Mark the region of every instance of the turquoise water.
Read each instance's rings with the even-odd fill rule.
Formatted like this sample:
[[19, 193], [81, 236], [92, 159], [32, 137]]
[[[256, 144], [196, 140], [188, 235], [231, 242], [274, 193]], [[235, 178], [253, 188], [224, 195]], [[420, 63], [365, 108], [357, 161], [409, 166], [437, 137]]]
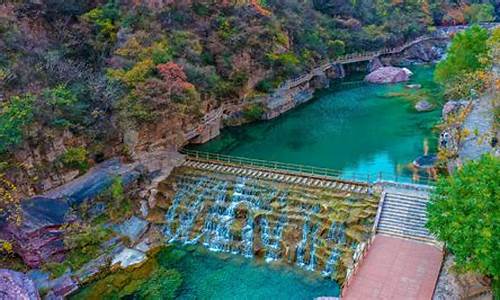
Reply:
[[[332, 88], [318, 92], [313, 100], [292, 110], [273, 120], [224, 129], [220, 136], [204, 145], [190, 146], [191, 149], [245, 157], [330, 168], [342, 171], [348, 178], [352, 173], [377, 175], [381, 172], [385, 173], [385, 177], [404, 176], [411, 176], [411, 172], [406, 166], [424, 151], [424, 140], [428, 141], [432, 153], [436, 146], [436, 134], [431, 130], [440, 117], [439, 108], [432, 112], [418, 113], [413, 108], [415, 94], [427, 93], [430, 102], [439, 102], [438, 87], [433, 81], [433, 66], [416, 66], [411, 68], [414, 73], [410, 82], [422, 84], [422, 89], [417, 91], [406, 89], [404, 84], [384, 85], [362, 84], [353, 86], [337, 84]], [[359, 79], [352, 77], [346, 81]]]
[[175, 259], [170, 259], [165, 262], [168, 268], [175, 268], [181, 272], [183, 279], [182, 285], [178, 291], [177, 299], [312, 299], [319, 296], [339, 296], [339, 287], [334, 281], [324, 279], [307, 271], [303, 271], [295, 267], [283, 265], [279, 263], [270, 264], [257, 260], [229, 254], [221, 254], [210, 252], [200, 247], [176, 247], [171, 249], [176, 252]]

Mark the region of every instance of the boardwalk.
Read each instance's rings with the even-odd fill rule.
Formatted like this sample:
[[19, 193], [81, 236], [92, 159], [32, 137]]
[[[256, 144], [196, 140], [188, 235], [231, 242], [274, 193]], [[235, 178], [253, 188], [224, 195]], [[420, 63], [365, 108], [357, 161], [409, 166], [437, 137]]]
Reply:
[[428, 300], [432, 297], [441, 266], [443, 255], [440, 249], [432, 245], [410, 240], [377, 234], [375, 239], [352, 281], [343, 293], [343, 299], [348, 300], [382, 299], [387, 300], [391, 299], [398, 300], [403, 299], [407, 300], [416, 299]]

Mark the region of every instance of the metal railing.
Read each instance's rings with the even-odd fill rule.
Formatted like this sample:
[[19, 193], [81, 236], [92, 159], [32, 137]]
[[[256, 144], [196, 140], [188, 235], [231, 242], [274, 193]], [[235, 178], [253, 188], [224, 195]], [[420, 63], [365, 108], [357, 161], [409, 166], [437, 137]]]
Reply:
[[257, 168], [316, 177], [325, 177], [340, 180], [362, 183], [366, 183], [370, 184], [378, 182], [386, 182], [405, 183], [412, 184], [416, 183], [424, 185], [434, 185], [434, 181], [430, 178], [425, 178], [421, 180], [414, 180], [410, 177], [397, 175], [384, 172], [372, 173], [346, 172], [327, 168], [290, 163], [234, 156], [217, 153], [200, 151], [183, 148], [178, 151], [190, 158], [207, 161], [217, 162], [249, 168]]

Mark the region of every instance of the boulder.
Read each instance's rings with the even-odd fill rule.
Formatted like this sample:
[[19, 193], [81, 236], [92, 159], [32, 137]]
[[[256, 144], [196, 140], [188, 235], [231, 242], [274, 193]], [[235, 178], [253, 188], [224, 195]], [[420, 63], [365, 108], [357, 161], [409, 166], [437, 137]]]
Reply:
[[379, 57], [375, 57], [374, 59], [370, 60], [367, 66], [367, 71], [370, 73], [380, 68], [384, 67], [384, 66]]
[[405, 68], [400, 68], [390, 66], [392, 67], [382, 67], [377, 69], [369, 74], [365, 77], [365, 81], [372, 83], [382, 84], [387, 83], [395, 83], [399, 82], [408, 81], [413, 72]]
[[40, 296], [36, 287], [33, 281], [26, 275], [22, 273], [6, 269], [0, 269], [0, 299], [11, 300], [33, 300], [40, 299]]
[[115, 226], [114, 230], [120, 235], [128, 237], [131, 242], [134, 243], [138, 241], [146, 231], [148, 228], [149, 223], [146, 221], [139, 218], [133, 215], [132, 217], [119, 225]]
[[57, 278], [50, 282], [50, 289], [56, 297], [60, 297], [64, 298], [69, 295], [75, 291], [79, 288], [78, 284], [71, 276], [67, 275], [64, 275], [58, 278]]
[[460, 101], [449, 101], [444, 104], [442, 111], [442, 117], [445, 121], [448, 119], [449, 115], [458, 113], [458, 112], [468, 104], [468, 101], [462, 100], [458, 100]]
[[64, 257], [63, 232], [60, 225], [73, 221], [67, 214], [71, 206], [80, 204], [85, 201], [94, 198], [109, 187], [116, 176], [120, 176], [125, 185], [130, 184], [138, 178], [140, 173], [134, 165], [125, 165], [117, 160], [110, 160], [96, 166], [86, 174], [60, 187], [50, 191], [43, 195], [25, 199], [21, 203], [21, 212], [22, 218], [20, 224], [0, 220], [0, 238], [11, 241], [15, 252], [20, 255], [26, 264], [34, 269], [46, 262], [60, 262]]
[[314, 76], [313, 77], [310, 82], [310, 86], [315, 89], [328, 88], [330, 83], [328, 78], [325, 74], [321, 73], [323, 74], [318, 74]]
[[419, 112], [424, 112], [433, 110], [434, 106], [426, 100], [420, 100], [422, 101], [418, 101], [415, 105], [415, 109]]
[[146, 254], [144, 252], [134, 249], [129, 248], [125, 248], [119, 253], [115, 256], [113, 258], [111, 264], [112, 266], [117, 265], [124, 269], [134, 265], [139, 264], [145, 261], [147, 258]]

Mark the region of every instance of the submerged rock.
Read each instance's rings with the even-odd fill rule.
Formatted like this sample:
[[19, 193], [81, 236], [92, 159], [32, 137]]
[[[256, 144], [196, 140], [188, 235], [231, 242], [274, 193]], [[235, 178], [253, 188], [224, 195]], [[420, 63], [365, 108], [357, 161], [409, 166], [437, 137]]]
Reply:
[[388, 83], [395, 83], [399, 82], [408, 81], [412, 73], [411, 71], [406, 68], [400, 68], [390, 66], [392, 67], [382, 67], [377, 69], [369, 74], [365, 77], [365, 81], [373, 83], [381, 84]]
[[139, 264], [145, 261], [147, 258], [146, 254], [138, 250], [129, 248], [125, 248], [113, 258], [111, 265], [118, 265], [122, 268], [124, 269], [129, 267], [135, 265]]
[[415, 109], [419, 112], [424, 112], [433, 110], [434, 106], [426, 100], [420, 100], [422, 101], [418, 101], [415, 105]]
[[420, 84], [408, 84], [407, 83], [406, 88], [411, 89], [419, 89], [423, 86]]
[[418, 168], [426, 169], [435, 167], [435, 166], [437, 162], [437, 156], [433, 154], [429, 155], [423, 155], [418, 157], [413, 161], [413, 165]]
[[38, 292], [33, 281], [26, 275], [22, 273], [6, 269], [0, 269], [0, 299], [11, 300], [33, 300], [40, 299], [40, 296]]

